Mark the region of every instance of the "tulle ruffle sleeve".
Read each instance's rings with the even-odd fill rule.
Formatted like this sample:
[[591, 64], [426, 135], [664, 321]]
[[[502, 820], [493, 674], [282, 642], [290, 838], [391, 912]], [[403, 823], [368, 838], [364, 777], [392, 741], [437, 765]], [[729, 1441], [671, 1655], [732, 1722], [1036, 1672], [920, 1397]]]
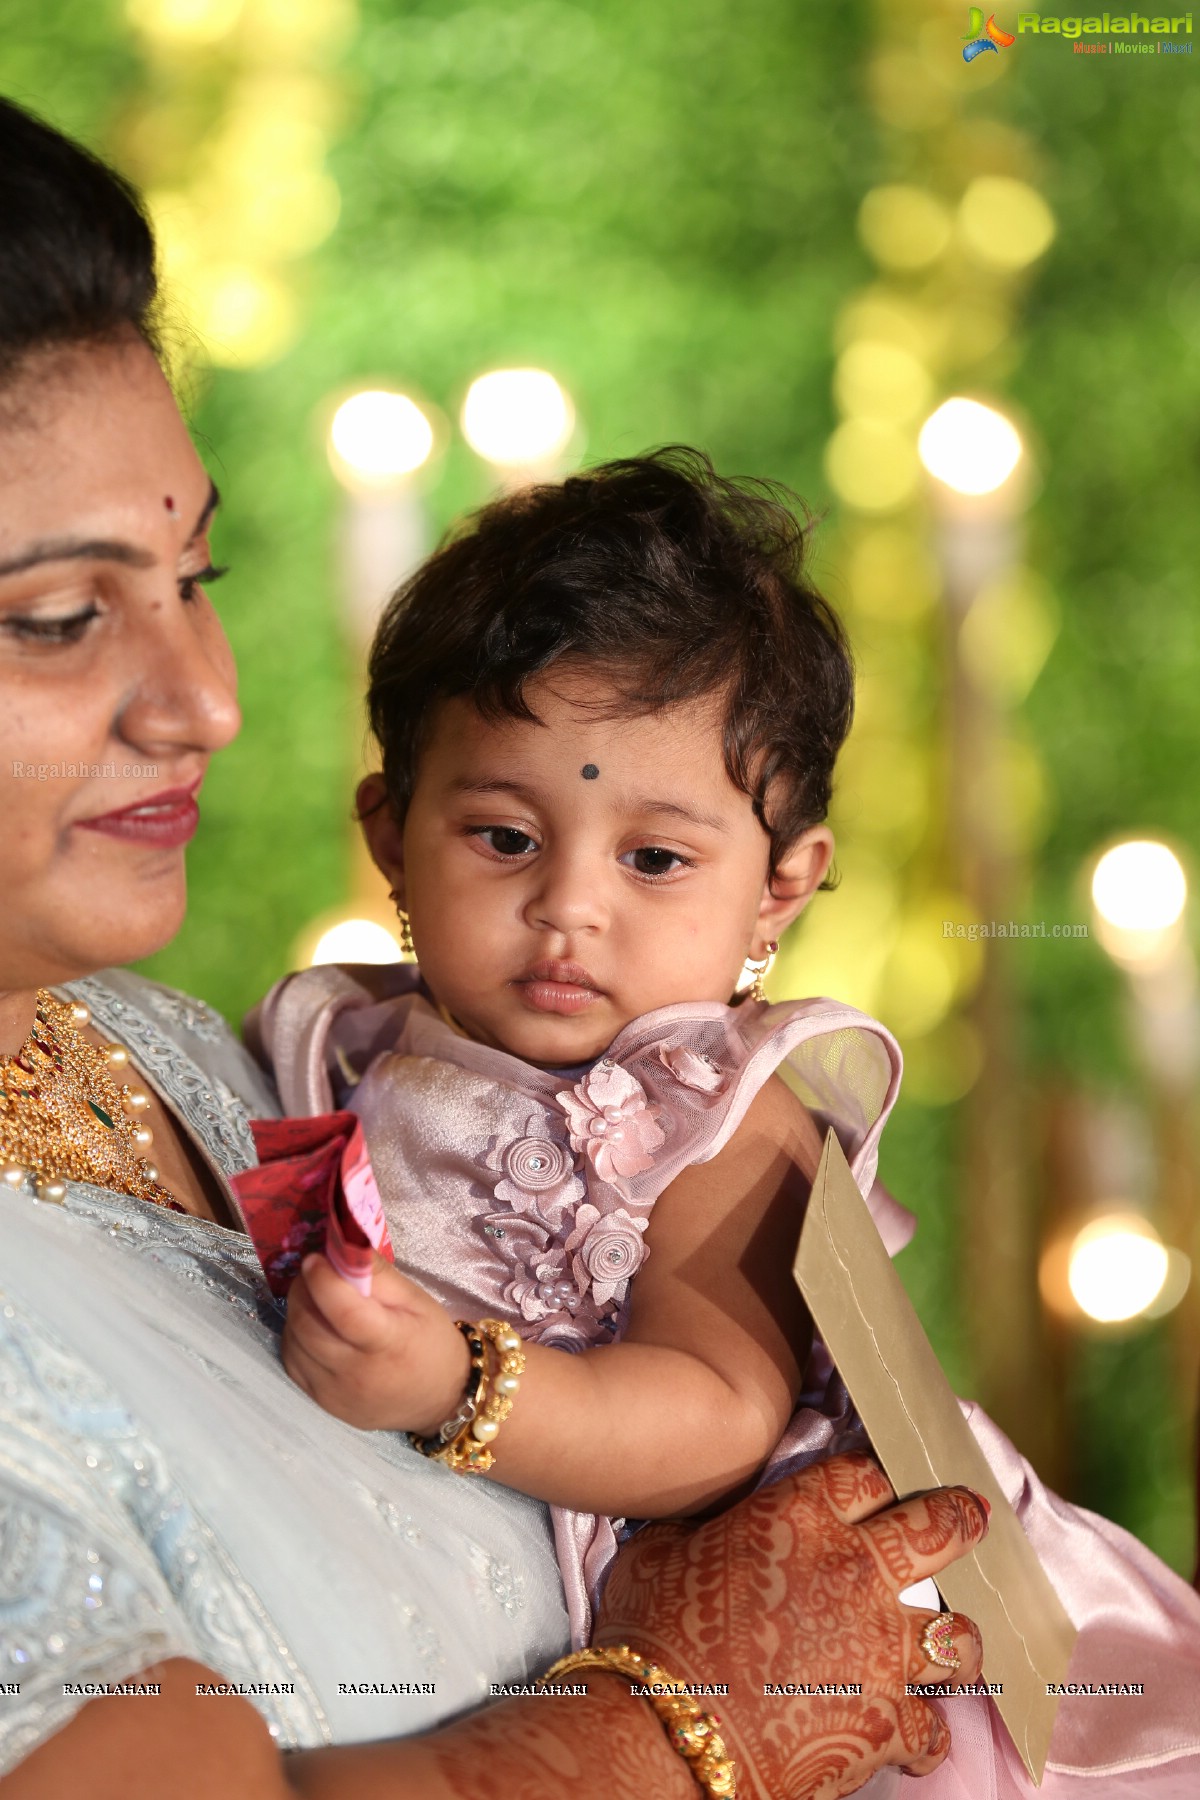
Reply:
[[812, 1113], [820, 1129], [834, 1129], [888, 1249], [893, 1255], [913, 1235], [913, 1217], [876, 1181], [880, 1137], [898, 1091], [903, 1059], [894, 1037], [879, 1022], [852, 1008], [823, 998], [773, 1004], [746, 1002], [738, 1007], [701, 1003], [661, 1008], [634, 1021], [616, 1037], [606, 1056], [574, 1091], [584, 1099], [598, 1069], [618, 1068], [631, 1076], [647, 1099], [649, 1116], [661, 1137], [655, 1144], [643, 1143], [644, 1166], [622, 1178], [635, 1206], [657, 1197], [684, 1168], [716, 1157], [734, 1135], [756, 1095], [773, 1075], [779, 1074]]

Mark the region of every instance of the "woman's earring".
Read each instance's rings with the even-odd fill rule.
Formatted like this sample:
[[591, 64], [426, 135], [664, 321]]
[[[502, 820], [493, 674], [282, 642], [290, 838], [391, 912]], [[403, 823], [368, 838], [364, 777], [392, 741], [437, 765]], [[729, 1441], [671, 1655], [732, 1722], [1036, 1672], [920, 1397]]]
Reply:
[[410, 917], [408, 913], [400, 904], [400, 897], [397, 889], [391, 889], [388, 897], [396, 906], [400, 929], [400, 950], [402, 959], [411, 961], [416, 959], [415, 948], [412, 935]]
[[[779, 947], [777, 941], [770, 941], [766, 947], [766, 953], [762, 959], [747, 958], [743, 966], [742, 982], [735, 991], [739, 999], [748, 998], [756, 1002], [765, 1002], [768, 998], [764, 984], [766, 976], [770, 973]], [[749, 985], [744, 985], [748, 976], [750, 980]]]

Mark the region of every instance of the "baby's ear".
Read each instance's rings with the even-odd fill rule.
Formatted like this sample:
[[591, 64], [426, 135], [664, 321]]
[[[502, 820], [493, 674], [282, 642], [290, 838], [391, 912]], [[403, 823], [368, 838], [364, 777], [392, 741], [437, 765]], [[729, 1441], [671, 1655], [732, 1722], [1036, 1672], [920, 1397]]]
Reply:
[[356, 791], [356, 814], [373, 861], [388, 880], [398, 905], [404, 905], [403, 834], [390, 801], [382, 773], [372, 773], [363, 778]]
[[827, 874], [834, 852], [833, 832], [826, 825], [816, 825], [803, 832], [783, 855], [775, 873], [764, 888], [757, 929], [765, 941], [777, 941], [784, 931], [800, 914]]

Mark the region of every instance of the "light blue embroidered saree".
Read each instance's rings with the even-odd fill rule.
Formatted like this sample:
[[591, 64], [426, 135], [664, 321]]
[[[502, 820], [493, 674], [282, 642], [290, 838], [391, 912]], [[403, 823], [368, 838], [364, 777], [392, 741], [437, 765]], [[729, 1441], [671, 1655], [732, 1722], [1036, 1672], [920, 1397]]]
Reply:
[[[484, 1480], [468, 1481], [422, 1459], [399, 1434], [361, 1433], [322, 1412], [286, 1378], [277, 1355], [282, 1314], [264, 1286], [250, 1242], [238, 1233], [87, 1186], [70, 1183], [64, 1206], [41, 1205], [22, 1190], [0, 1196], [0, 1775], [86, 1703], [79, 1684], [122, 1681], [164, 1656], [189, 1655], [248, 1687], [282, 1748], [418, 1732], [484, 1700], [490, 1682], [525, 1678], [566, 1648], [567, 1624], [545, 1507]], [[122, 1042], [222, 1180], [255, 1160], [247, 1119], [278, 1111], [262, 1076], [211, 1009], [121, 971], [62, 990], [87, 1001], [99, 1026]]]

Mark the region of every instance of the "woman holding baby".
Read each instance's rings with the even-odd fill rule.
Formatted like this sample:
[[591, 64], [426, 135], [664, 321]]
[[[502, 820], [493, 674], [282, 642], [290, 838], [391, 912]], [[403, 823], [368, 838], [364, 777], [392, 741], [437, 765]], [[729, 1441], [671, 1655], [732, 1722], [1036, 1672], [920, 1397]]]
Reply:
[[[747, 1420], [717, 1469], [686, 1458], [679, 1493], [580, 1486], [577, 1455], [549, 1482], [530, 1436], [516, 1485], [450, 1475], [393, 1428], [364, 1430], [312, 1401], [280, 1365], [281, 1320], [242, 1228], [233, 1177], [255, 1160], [249, 1120], [276, 1112], [274, 1088], [208, 1008], [119, 971], [170, 938], [184, 915], [183, 859], [207, 762], [239, 728], [232, 660], [204, 590], [214, 495], [153, 355], [153, 247], [135, 203], [107, 171], [14, 108], [0, 115], [0, 705], [4, 929], [0, 937], [0, 1795], [16, 1800], [80, 1791], [96, 1795], [459, 1794], [486, 1784], [530, 1794], [694, 1793], [694, 1775], [626, 1681], [593, 1665], [587, 1697], [533, 1696], [478, 1711], [493, 1682], [528, 1682], [567, 1647], [567, 1616], [545, 1496], [598, 1514], [634, 1500], [664, 1515], [726, 1496], [762, 1462], [799, 1392], [803, 1342], [779, 1320], [767, 1255], [717, 1315]], [[605, 1587], [596, 1641], [629, 1644], [682, 1681], [731, 1683], [721, 1719], [744, 1795], [845, 1793], [888, 1765], [927, 1771], [946, 1755], [947, 1727], [904, 1683], [932, 1676], [922, 1626], [895, 1593], [969, 1547], [984, 1527], [973, 1498], [955, 1489], [896, 1508], [875, 1466], [853, 1455], [821, 1463], [698, 1527], [652, 1526], [623, 1549]], [[411, 824], [397, 811], [404, 757], [385, 769], [372, 835], [435, 966], [405, 1028], [447, 1033], [430, 1056], [483, 1081], [511, 1054], [573, 1092], [627, 1020], [616, 977], [587, 976], [597, 1000], [565, 1011], [458, 983], [450, 951], [439, 981], [432, 900], [404, 860], [404, 830], [441, 831], [444, 814], [414, 784]], [[1071, 1539], [1111, 1555], [1133, 1646], [1195, 1658], [1196, 1623], [1173, 1579], [1118, 1533], [1095, 1539]], [[773, 852], [777, 911], [711, 856], [737, 937], [757, 956], [824, 873], [819, 819], [804, 819], [800, 860]], [[294, 1370], [315, 1393], [345, 1351], [364, 1352], [356, 1323], [338, 1332], [321, 1267], [303, 1276], [290, 1329]], [[775, 1198], [810, 1168], [812, 1142], [772, 1116], [751, 1121], [764, 1172], [737, 1244], [787, 1235]], [[430, 1381], [370, 1423], [431, 1432], [463, 1398], [462, 1335], [441, 1312]], [[496, 792], [516, 777], [496, 766], [484, 816], [463, 820], [487, 879], [510, 880], [538, 844], [527, 815], [495, 812]], [[628, 1350], [651, 1353], [636, 1390], [680, 1373], [701, 1412], [714, 1394], [704, 1344], [635, 1328]], [[1168, 1709], [1105, 1791], [1141, 1793], [1194, 1748]], [[581, 1394], [551, 1391], [588, 1362], [531, 1342], [527, 1418], [577, 1410]], [[659, 1323], [680, 1316], [676, 1288], [699, 1250], [683, 1223], [650, 1294]], [[766, 1703], [761, 1687], [783, 1676], [863, 1685], [857, 1701]], [[263, 1019], [283, 1088], [301, 1080], [281, 1025], [294, 1001], [285, 990]], [[658, 839], [634, 843], [619, 868], [641, 884], [675, 880]], [[447, 792], [476, 777], [445, 762], [433, 725], [422, 765]], [[658, 1005], [725, 1007], [692, 962], [687, 987]], [[747, 797], [727, 780], [738, 804], [716, 835], [763, 830]], [[529, 964], [530, 988], [584, 987], [573, 970]], [[364, 1081], [379, 1046], [366, 1033], [339, 1046]], [[89, 1683], [159, 1684], [158, 1696], [91, 1699]], [[604, 757], [589, 793], [625, 770], [597, 715]], [[953, 1636], [961, 1676], [979, 1667], [968, 1621]], [[618, 1182], [637, 1180], [626, 1153], [603, 1165]], [[330, 1013], [309, 1075], [320, 1095]], [[578, 1227], [604, 1195], [571, 1194]], [[586, 1041], [574, 1019], [615, 1008]], [[453, 867], [438, 877], [447, 907], [460, 892]], [[568, 870], [552, 906], [579, 904]], [[372, 994], [342, 1010], [371, 1025]], [[524, 1007], [518, 1038], [495, 1007]], [[696, 1174], [696, 1205], [718, 1204]], [[590, 1288], [599, 1329], [607, 1298]]]

